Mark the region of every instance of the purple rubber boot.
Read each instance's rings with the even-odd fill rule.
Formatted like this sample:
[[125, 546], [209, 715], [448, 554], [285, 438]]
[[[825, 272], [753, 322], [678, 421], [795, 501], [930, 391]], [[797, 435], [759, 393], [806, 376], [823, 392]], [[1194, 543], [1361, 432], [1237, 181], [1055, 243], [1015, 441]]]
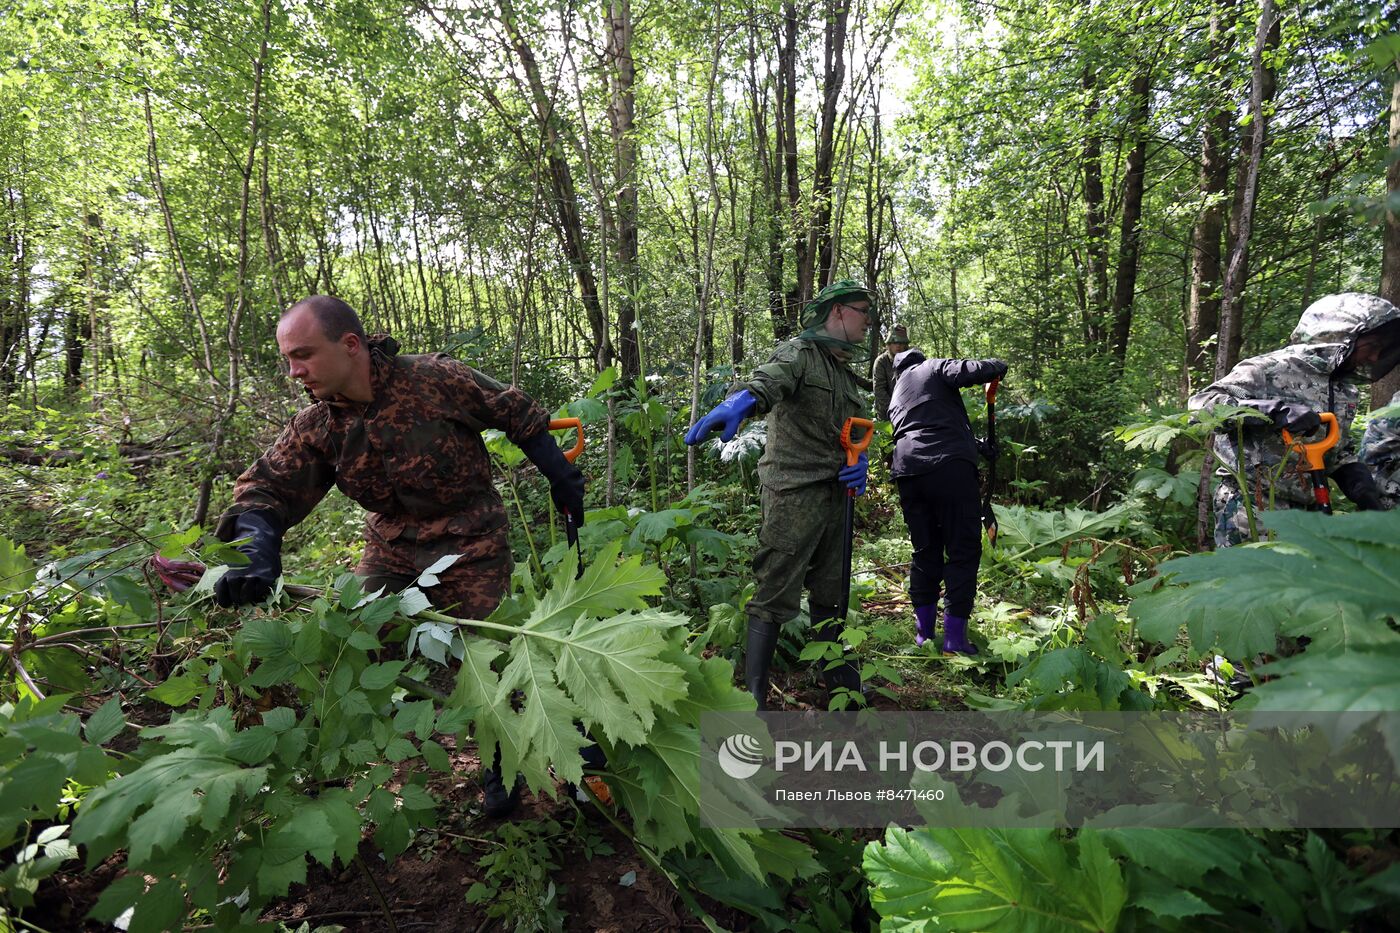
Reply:
[[943, 650], [945, 654], [955, 654], [974, 655], [978, 654], [978, 649], [967, 637], [968, 619], [956, 617], [945, 613], [943, 621], [944, 629]]
[[935, 637], [937, 617], [937, 605], [918, 606], [914, 607], [917, 622], [916, 637], [916, 645], [921, 646], [927, 641]]

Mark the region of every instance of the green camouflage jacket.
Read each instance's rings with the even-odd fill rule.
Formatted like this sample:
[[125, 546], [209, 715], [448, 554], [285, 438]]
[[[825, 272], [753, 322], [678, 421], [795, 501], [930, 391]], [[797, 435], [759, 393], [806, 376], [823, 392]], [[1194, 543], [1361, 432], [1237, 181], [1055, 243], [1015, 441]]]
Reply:
[[874, 410], [876, 418], [883, 421], [889, 421], [889, 408], [895, 384], [894, 356], [887, 351], [880, 354], [874, 362], [873, 373]]
[[[1359, 459], [1372, 469], [1387, 504], [1391, 509], [1400, 506], [1400, 414], [1386, 417], [1373, 417], [1368, 423], [1361, 445]], [[1389, 400], [1387, 408], [1400, 405], [1400, 391]]]
[[[1348, 432], [1357, 412], [1359, 383], [1335, 374], [1361, 334], [1400, 318], [1400, 309], [1376, 296], [1350, 293], [1324, 297], [1307, 308], [1284, 348], [1240, 361], [1229, 374], [1190, 398], [1188, 405], [1193, 412], [1221, 404], [1244, 404], [1246, 400], [1281, 399], [1306, 406], [1317, 413], [1332, 412], [1337, 416], [1342, 438], [1324, 458], [1328, 473], [1359, 458]], [[1279, 430], [1266, 422], [1249, 421], [1244, 430], [1244, 466], [1251, 483], [1262, 481], [1267, 502], [1267, 475], [1278, 467], [1286, 452]], [[1299, 458], [1289, 454], [1290, 465], [1275, 488], [1276, 503], [1281, 506], [1307, 507], [1314, 500], [1308, 478], [1291, 467]], [[1238, 463], [1234, 427], [1217, 432], [1214, 441], [1215, 451], [1230, 465]], [[1216, 475], [1227, 478], [1232, 472], [1221, 466]]]
[[410, 527], [419, 542], [445, 534], [478, 535], [498, 529], [507, 522], [502, 501], [493, 484], [489, 456], [480, 434], [486, 428], [500, 429], [516, 444], [547, 428], [548, 413], [521, 390], [506, 386], [445, 354], [397, 355], [398, 343], [386, 335], [371, 336], [372, 402], [320, 401], [298, 412], [269, 449], [236, 480], [233, 505], [220, 523], [219, 532], [232, 534], [232, 517], [245, 510], [269, 510], [288, 528], [303, 520], [333, 484], [368, 511], [367, 523], [390, 542]]
[[840, 440], [841, 430], [847, 417], [866, 417], [868, 411], [860, 393], [858, 378], [846, 363], [815, 342], [796, 337], [778, 345], [767, 363], [755, 369], [749, 381], [735, 384], [733, 391], [746, 388], [758, 399], [754, 416], [767, 415], [767, 439], [765, 452], [758, 465], [760, 483], [779, 492], [833, 479], [846, 462]]

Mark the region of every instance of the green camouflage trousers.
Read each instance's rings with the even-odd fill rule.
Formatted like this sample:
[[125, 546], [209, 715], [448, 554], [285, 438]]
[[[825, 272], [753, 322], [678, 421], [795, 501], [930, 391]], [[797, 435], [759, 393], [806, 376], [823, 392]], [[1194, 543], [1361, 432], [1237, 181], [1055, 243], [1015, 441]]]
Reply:
[[758, 550], [754, 560], [756, 590], [746, 609], [751, 620], [780, 625], [799, 615], [804, 585], [815, 617], [839, 608], [842, 591], [842, 557], [846, 488], [835, 479], [780, 492], [764, 486], [761, 490], [762, 516]]

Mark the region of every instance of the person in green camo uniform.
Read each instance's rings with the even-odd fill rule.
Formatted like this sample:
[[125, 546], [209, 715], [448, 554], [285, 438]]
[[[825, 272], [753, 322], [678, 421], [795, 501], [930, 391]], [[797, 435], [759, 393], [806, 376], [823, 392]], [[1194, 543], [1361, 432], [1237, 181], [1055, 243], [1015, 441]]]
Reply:
[[[240, 547], [250, 563], [230, 570], [216, 583], [215, 600], [225, 607], [265, 601], [281, 573], [282, 535], [306, 517], [333, 485], [367, 510], [364, 554], [356, 570], [368, 589], [402, 590], [444, 555], [461, 555], [426, 593], [439, 610], [464, 618], [483, 619], [494, 610], [508, 589], [512, 564], [504, 505], [494, 486], [482, 430], [501, 429], [548, 478], [554, 503], [580, 526], [584, 519], [584, 477], [568, 462], [548, 432], [548, 412], [519, 388], [508, 386], [444, 354], [400, 355], [398, 342], [386, 335], [367, 336], [355, 311], [338, 298], [313, 295], [293, 305], [280, 317], [276, 337], [291, 376], [301, 382], [313, 402], [298, 412], [269, 449], [236, 480], [233, 504], [220, 519], [216, 534], [224, 541], [247, 539]], [[486, 813], [502, 816], [515, 808], [520, 788], [506, 791], [498, 767], [484, 771]]]
[[[800, 614], [802, 589], [808, 590], [813, 637], [827, 642], [839, 642], [844, 513], [848, 490], [863, 495], [869, 466], [864, 452], [854, 466], [848, 466], [840, 438], [846, 418], [868, 416], [859, 381], [849, 364], [866, 350], [863, 342], [877, 307], [876, 293], [859, 282], [843, 279], [824, 288], [802, 309], [802, 334], [777, 345], [767, 363], [756, 368], [748, 380], [735, 383], [729, 396], [690, 428], [685, 443], [695, 445], [716, 429], [725, 441], [732, 439], [745, 417], [767, 416], [767, 447], [757, 467], [761, 486], [762, 519], [754, 565], [756, 590], [747, 607], [748, 624], [744, 677], [759, 709], [768, 709], [769, 674], [780, 627]], [[849, 660], [833, 663], [822, 673], [827, 690], [861, 690], [859, 670]]]
[[887, 422], [890, 418], [889, 409], [894, 390], [896, 376], [894, 366], [894, 358], [909, 348], [910, 343], [906, 326], [896, 325], [892, 329], [885, 345], [885, 351], [876, 358], [873, 369], [873, 385], [875, 418]]

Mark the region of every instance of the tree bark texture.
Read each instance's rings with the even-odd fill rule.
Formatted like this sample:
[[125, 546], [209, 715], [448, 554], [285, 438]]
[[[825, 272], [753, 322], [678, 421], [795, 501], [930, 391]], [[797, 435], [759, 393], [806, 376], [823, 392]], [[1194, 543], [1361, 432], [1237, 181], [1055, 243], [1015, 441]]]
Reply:
[[811, 279], [812, 264], [808, 256], [807, 226], [802, 206], [796, 123], [797, 48], [799, 27], [796, 5], [790, 1], [783, 4], [783, 22], [779, 56], [779, 91], [778, 96], [780, 133], [779, 140], [783, 160], [787, 199], [787, 210], [795, 259], [796, 285], [788, 292], [784, 313], [795, 329], [802, 306], [812, 296]]
[[1132, 325], [1133, 307], [1139, 264], [1142, 207], [1145, 186], [1148, 125], [1150, 116], [1151, 68], [1145, 64], [1132, 80], [1129, 132], [1133, 137], [1133, 147], [1128, 157], [1124, 178], [1118, 261], [1112, 307], [1113, 328], [1112, 335], [1112, 356], [1119, 371], [1123, 368]]
[[633, 381], [640, 372], [639, 334], [636, 328], [636, 298], [640, 284], [638, 220], [638, 192], [636, 183], [635, 102], [634, 86], [636, 71], [631, 49], [633, 29], [630, 0], [611, 0], [607, 7], [607, 57], [613, 68], [609, 74], [610, 98], [608, 110], [614, 145], [616, 181], [616, 224], [618, 269], [622, 286], [615, 299], [618, 334], [618, 355], [623, 381]]
[[1272, 99], [1277, 84], [1275, 71], [1265, 62], [1268, 54], [1277, 47], [1280, 35], [1278, 14], [1273, 0], [1263, 0], [1253, 49], [1250, 100], [1250, 122], [1244, 133], [1248, 148], [1243, 148], [1236, 197], [1238, 212], [1232, 217], [1230, 254], [1222, 294], [1220, 328], [1221, 338], [1218, 343], [1214, 379], [1221, 379], [1230, 372], [1239, 358], [1243, 291], [1247, 279], [1248, 249], [1258, 188], [1260, 167], [1267, 140], [1267, 119], [1265, 108]]
[[532, 110], [542, 141], [546, 165], [546, 173], [553, 195], [554, 219], [562, 250], [573, 274], [590, 328], [592, 354], [599, 372], [612, 364], [613, 352], [605, 317], [599, 298], [596, 276], [579, 212], [577, 191], [564, 148], [560, 118], [543, 80], [537, 59], [520, 30], [513, 5], [507, 0], [499, 0], [498, 9], [513, 52], [526, 78]]
[[1217, 95], [1212, 102], [1213, 113], [1204, 124], [1199, 189], [1202, 202], [1192, 233], [1190, 294], [1186, 323], [1185, 396], [1209, 382], [1214, 362], [1207, 344], [1219, 329], [1222, 240], [1226, 217], [1225, 194], [1229, 180], [1228, 144], [1234, 119], [1228, 99], [1230, 82], [1228, 77], [1227, 58], [1232, 42], [1232, 32], [1224, 24], [1226, 5], [1233, 6], [1235, 0], [1218, 0], [1212, 7], [1210, 20], [1209, 65], [1217, 74], [1211, 90]]
[[825, 16], [822, 100], [812, 191], [811, 223], [805, 260], [809, 264], [815, 263], [815, 267], [799, 273], [799, 288], [805, 280], [807, 294], [813, 293], [830, 282], [832, 277], [833, 251], [832, 218], [833, 214], [832, 193], [836, 140], [837, 109], [846, 75], [845, 50], [849, 9], [847, 0], [834, 0], [826, 6]]
[[[1400, 195], [1400, 59], [1396, 63], [1397, 74], [1392, 87], [1389, 121], [1389, 138], [1390, 158], [1386, 175], [1386, 194], [1387, 200], [1379, 296], [1400, 305], [1400, 215], [1395, 208]], [[1384, 406], [1400, 388], [1400, 367], [1372, 386], [1372, 407]]]
[[1260, 165], [1267, 142], [1266, 109], [1272, 102], [1277, 93], [1277, 73], [1269, 60], [1280, 44], [1281, 22], [1273, 0], [1264, 0], [1251, 59], [1250, 123], [1242, 130], [1240, 152], [1230, 218], [1229, 237], [1230, 249], [1221, 304], [1221, 316], [1214, 378], [1220, 378], [1239, 361], [1243, 336], [1242, 326], [1248, 277], [1248, 246], [1258, 191]]
[[1085, 94], [1085, 135], [1082, 151], [1081, 165], [1084, 181], [1086, 294], [1084, 312], [1084, 341], [1093, 349], [1103, 349], [1108, 302], [1107, 242], [1104, 215], [1104, 189], [1102, 177], [1102, 135], [1097, 123], [1101, 103], [1097, 75], [1087, 64], [1082, 71], [1082, 87]]

